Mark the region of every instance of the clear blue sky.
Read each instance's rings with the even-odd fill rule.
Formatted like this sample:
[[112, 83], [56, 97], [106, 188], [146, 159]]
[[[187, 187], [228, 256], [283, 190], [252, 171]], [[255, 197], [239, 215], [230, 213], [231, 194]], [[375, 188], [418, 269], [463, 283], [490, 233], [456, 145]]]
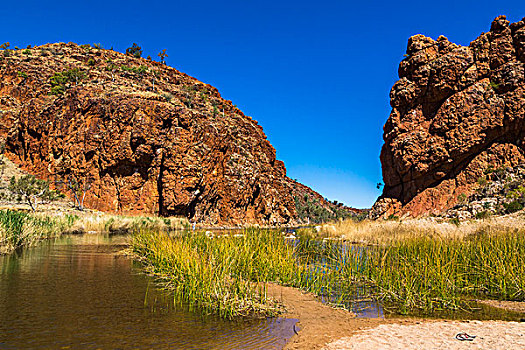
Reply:
[[382, 140], [382, 127], [389, 114], [389, 90], [397, 78], [397, 68], [405, 52], [407, 40], [411, 35], [419, 33], [436, 38], [442, 34], [454, 42], [466, 45], [481, 33], [489, 30], [492, 18], [504, 13], [512, 23], [525, 16], [525, 1], [331, 1], [219, 1], [215, 0], [187, 1], [98, 1], [3, 1], [0, 11], [2, 20], [0, 40], [22, 47], [54, 42], [101, 43], [103, 47], [123, 51], [135, 41], [142, 46], [145, 55], [154, 56], [162, 49], [167, 49], [167, 63], [179, 70], [217, 87], [224, 97], [231, 100], [246, 114], [258, 120], [277, 152], [277, 157], [285, 162], [290, 177], [310, 186], [329, 199], [335, 199], [356, 207], [370, 207], [380, 193], [374, 185], [382, 180], [379, 156]]

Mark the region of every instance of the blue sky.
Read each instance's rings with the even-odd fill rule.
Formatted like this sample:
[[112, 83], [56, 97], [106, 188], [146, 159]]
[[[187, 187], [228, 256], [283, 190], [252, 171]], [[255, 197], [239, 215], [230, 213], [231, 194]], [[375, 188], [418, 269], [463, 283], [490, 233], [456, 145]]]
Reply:
[[397, 78], [397, 68], [405, 52], [407, 40], [410, 36], [419, 33], [435, 38], [442, 34], [458, 44], [467, 45], [481, 33], [489, 30], [492, 18], [504, 13], [511, 22], [520, 20], [525, 14], [525, 1], [359, 1], [212, 1], [208, 0], [194, 1], [26, 1], [3, 1], [0, 11], [2, 22], [0, 40], [22, 47], [54, 42], [98, 43], [121, 52], [135, 42], [144, 48], [144, 56], [150, 55], [155, 58], [160, 49], [167, 49], [167, 63], [179, 70], [217, 87], [224, 98], [230, 99], [246, 114], [258, 120], [277, 152], [277, 157], [285, 162], [289, 176], [313, 188], [329, 199], [335, 199], [356, 207], [370, 207], [380, 193], [375, 184], [382, 180], [379, 155], [382, 144], [382, 128], [390, 112], [389, 90]]

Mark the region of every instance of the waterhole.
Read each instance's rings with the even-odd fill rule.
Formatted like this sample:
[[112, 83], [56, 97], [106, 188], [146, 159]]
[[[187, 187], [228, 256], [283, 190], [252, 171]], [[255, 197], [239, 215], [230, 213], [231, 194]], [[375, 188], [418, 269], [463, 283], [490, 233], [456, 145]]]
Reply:
[[130, 259], [116, 253], [125, 247], [126, 237], [106, 237], [85, 235], [65, 237], [23, 250], [7, 256], [0, 256], [0, 349], [212, 349], [281, 349], [293, 334], [293, 327], [297, 320], [280, 318], [260, 320], [248, 319], [228, 321], [190, 311], [183, 305], [177, 305], [169, 293], [158, 289], [153, 278], [143, 274], [139, 266]]

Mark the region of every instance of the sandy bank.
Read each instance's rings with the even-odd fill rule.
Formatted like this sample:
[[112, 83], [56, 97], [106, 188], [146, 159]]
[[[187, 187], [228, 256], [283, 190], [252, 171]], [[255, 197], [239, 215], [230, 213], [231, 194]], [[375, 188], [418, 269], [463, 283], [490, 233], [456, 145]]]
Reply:
[[[517, 349], [525, 349], [525, 323], [494, 321], [465, 321], [461, 322], [451, 321], [426, 321], [414, 324], [383, 324], [371, 329], [361, 331], [351, 336], [342, 338], [327, 345], [325, 349], [329, 350], [342, 349], [358, 349], [362, 350], [373, 349], [401, 349], [405, 350], [416, 349], [449, 349], [453, 350], [470, 349], [498, 350]], [[460, 341], [455, 338], [457, 334], [463, 332], [477, 337], [472, 341]]]
[[[350, 312], [330, 307], [321, 303], [311, 294], [303, 292], [297, 289], [268, 283], [268, 294], [278, 300], [282, 301], [287, 311], [284, 317], [300, 319], [297, 325], [297, 333], [286, 346], [285, 349], [324, 349], [328, 350], [343, 349], [401, 349], [405, 350], [416, 349], [505, 349], [525, 349], [525, 322], [483, 321], [462, 321], [426, 320], [410, 318], [384, 319], [373, 319], [357, 318]], [[489, 301], [491, 305], [517, 311], [525, 311], [525, 303], [515, 302], [501, 302]], [[472, 341], [460, 341], [455, 338], [457, 334], [463, 332], [477, 337]], [[493, 305], [500, 302], [505, 305]]]
[[287, 311], [283, 316], [289, 318], [295, 318], [300, 320], [297, 324], [298, 335], [295, 335], [284, 349], [322, 349], [326, 344], [339, 338], [344, 335], [350, 335], [361, 329], [374, 327], [392, 321], [381, 319], [367, 319], [355, 318], [354, 314], [345, 310], [335, 309], [320, 302], [311, 294], [303, 292], [297, 289], [289, 287], [285, 287], [273, 284], [268, 284], [268, 295], [283, 302]]

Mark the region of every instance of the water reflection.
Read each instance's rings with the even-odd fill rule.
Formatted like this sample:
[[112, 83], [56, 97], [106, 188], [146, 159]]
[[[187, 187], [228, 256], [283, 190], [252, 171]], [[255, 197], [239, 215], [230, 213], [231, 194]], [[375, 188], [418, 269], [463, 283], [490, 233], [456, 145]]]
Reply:
[[126, 239], [122, 237], [105, 238], [100, 236], [67, 237], [54, 242], [47, 242], [38, 247], [21, 251], [9, 256], [0, 257], [0, 349], [20, 349], [25, 348], [40, 349], [59, 348], [96, 349], [100, 348], [125, 349], [280, 349], [293, 334], [293, 325], [297, 320], [278, 319], [260, 320], [226, 321], [213, 317], [202, 317], [174, 304], [170, 295], [155, 288], [151, 279], [140, 273], [140, 269], [130, 260], [113, 253], [121, 249]]

